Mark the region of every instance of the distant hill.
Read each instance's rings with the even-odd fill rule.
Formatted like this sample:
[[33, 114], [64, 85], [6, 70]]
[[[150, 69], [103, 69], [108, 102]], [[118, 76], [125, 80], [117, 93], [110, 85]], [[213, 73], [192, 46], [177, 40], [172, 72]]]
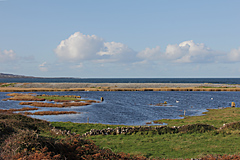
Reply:
[[18, 75], [10, 74], [0, 73], [0, 78], [35, 78], [37, 77], [30, 76]]

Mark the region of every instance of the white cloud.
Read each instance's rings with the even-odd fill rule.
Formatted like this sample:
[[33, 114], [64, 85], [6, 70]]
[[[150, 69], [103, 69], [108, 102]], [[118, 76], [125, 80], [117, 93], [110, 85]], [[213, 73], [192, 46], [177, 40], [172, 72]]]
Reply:
[[17, 56], [15, 52], [13, 50], [9, 50], [8, 52], [8, 50], [5, 50], [1, 52], [0, 50], [0, 62], [3, 63], [12, 62], [17, 60]]
[[194, 43], [193, 40], [189, 40], [191, 41], [185, 41], [179, 44], [170, 44], [166, 47], [166, 51], [161, 53], [160, 46], [156, 46], [155, 48], [149, 49], [151, 48], [146, 48], [146, 49], [138, 53], [137, 57], [144, 59], [144, 60], [153, 61], [166, 62], [185, 63], [198, 62], [196, 63], [203, 62], [213, 62], [218, 59], [219, 53], [216, 51], [214, 51], [207, 47], [202, 43]]
[[114, 62], [118, 61], [125, 62], [131, 62], [136, 60], [136, 52], [130, 48], [126, 45], [121, 43], [113, 42], [105, 42], [104, 44], [104, 48], [99, 52], [97, 54], [103, 57], [100, 58], [103, 58], [105, 62]]
[[224, 60], [227, 60], [231, 62], [239, 62], [240, 60], [240, 47], [237, 49], [233, 49], [227, 54], [227, 58]]
[[[212, 64], [221, 62], [221, 63], [237, 61], [240, 61], [240, 48], [232, 50], [230, 53], [225, 53], [213, 50], [205, 45], [204, 43], [196, 43], [192, 40], [182, 42], [178, 44], [171, 44], [167, 45], [166, 50], [161, 52], [160, 44], [154, 48], [147, 48], [139, 52], [135, 51], [128, 46], [122, 43], [114, 42], [105, 42], [102, 38], [95, 35], [85, 35], [79, 32], [76, 32], [68, 37], [67, 39], [61, 41], [61, 43], [56, 47], [55, 52], [58, 58], [64, 63], [69, 62], [69, 67], [74, 69], [78, 68], [82, 68], [83, 66], [92, 65], [95, 63], [102, 65], [107, 66], [107, 64], [112, 64], [116, 66], [120, 64], [121, 67], [141, 66], [144, 67], [148, 66], [153, 67], [159, 67], [160, 64], [166, 64], [183, 63], [212, 63]], [[48, 67], [44, 66], [39, 66], [42, 71], [46, 71]]]
[[140, 58], [145, 59], [154, 60], [159, 59], [161, 54], [160, 50], [160, 46], [156, 46], [156, 48], [149, 49], [151, 48], [146, 48], [146, 49], [140, 52], [139, 52], [137, 56]]
[[76, 32], [67, 39], [66, 40], [62, 40], [55, 50], [56, 55], [63, 61], [75, 62], [78, 63], [84, 61], [93, 61], [99, 63], [109, 63], [121, 61], [122, 62], [129, 62], [136, 59], [136, 52], [129, 48], [128, 46], [121, 43], [113, 42], [104, 42], [104, 40], [94, 35], [84, 35], [80, 32]]
[[216, 56], [218, 56], [218, 52], [216, 51], [214, 51], [207, 47], [202, 43], [194, 43], [193, 40], [189, 40], [191, 41], [185, 41], [181, 43], [178, 45], [168, 45], [166, 49], [165, 55], [165, 59], [166, 58], [173, 61], [174, 62], [188, 63], [193, 62], [213, 62], [216, 60]]
[[83, 34], [79, 32], [75, 32], [75, 33], [65, 40], [62, 40], [55, 50], [56, 55], [62, 60], [65, 61], [77, 62], [81, 60], [90, 60], [95, 58], [97, 52], [98, 52], [104, 47], [104, 43], [103, 39], [98, 37], [94, 35], [83, 35]]

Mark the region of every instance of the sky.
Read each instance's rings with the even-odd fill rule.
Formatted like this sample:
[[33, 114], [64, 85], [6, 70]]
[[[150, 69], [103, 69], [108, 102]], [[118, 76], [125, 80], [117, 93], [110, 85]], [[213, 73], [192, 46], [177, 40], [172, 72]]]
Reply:
[[228, 1], [224, 0], [33, 0], [0, 0], [0, 73], [7, 73], [31, 76], [54, 77], [99, 78], [240, 78], [240, 12], [239, 8], [240, 4], [239, 0]]

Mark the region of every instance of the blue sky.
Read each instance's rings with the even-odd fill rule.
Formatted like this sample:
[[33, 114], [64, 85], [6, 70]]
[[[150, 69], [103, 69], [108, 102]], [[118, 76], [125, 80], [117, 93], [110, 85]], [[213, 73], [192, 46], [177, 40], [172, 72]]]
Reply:
[[240, 31], [239, 33], [240, 23], [239, 19], [240, 13], [239, 7], [240, 5], [240, 0], [233, 0], [229, 1], [223, 0], [150, 0], [152, 1], [142, 0], [91, 0], [89, 1], [77, 0], [0, 0], [0, 72], [34, 76], [57, 77], [63, 77], [108, 78], [121, 77], [143, 78], [194, 77], [240, 77]]

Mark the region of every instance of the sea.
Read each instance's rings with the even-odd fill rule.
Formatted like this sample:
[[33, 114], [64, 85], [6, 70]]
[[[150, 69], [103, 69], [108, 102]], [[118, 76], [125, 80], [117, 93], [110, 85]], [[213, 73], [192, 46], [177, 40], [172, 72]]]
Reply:
[[[36, 92], [37, 94], [60, 95], [75, 95], [80, 96], [84, 99], [100, 100], [101, 97], [104, 97], [104, 101], [101, 103], [92, 104], [87, 106], [78, 106], [62, 108], [54, 108], [38, 107], [40, 111], [76, 111], [80, 114], [59, 115], [32, 116], [32, 117], [49, 121], [85, 123], [89, 121], [89, 123], [96, 123], [122, 125], [155, 125], [154, 123], [148, 124], [147, 123], [155, 120], [164, 119], [181, 119], [185, 111], [185, 116], [199, 116], [208, 111], [207, 109], [220, 109], [231, 106], [231, 102], [236, 102], [236, 107], [240, 107], [240, 92], [226, 92], [182, 91], [145, 91], [131, 92], [127, 91], [119, 92], [105, 92], [97, 91], [99, 92], [83, 91], [68, 91], [66, 92]], [[127, 78], [91, 79], [57, 78], [37, 79], [0, 79], [0, 82], [24, 82], [65, 83], [73, 82], [74, 83], [207, 83], [240, 84], [240, 78]], [[30, 106], [19, 105], [19, 101], [0, 101], [0, 109], [4, 109], [28, 107], [32, 107]], [[8, 98], [7, 92], [0, 92], [0, 100], [3, 99]], [[156, 106], [156, 104], [165, 102], [168, 104], [164, 106]]]
[[36, 82], [43, 83], [207, 83], [226, 84], [240, 84], [240, 78], [0, 78], [0, 83], [7, 83], [5, 82], [14, 83], [32, 83]]

